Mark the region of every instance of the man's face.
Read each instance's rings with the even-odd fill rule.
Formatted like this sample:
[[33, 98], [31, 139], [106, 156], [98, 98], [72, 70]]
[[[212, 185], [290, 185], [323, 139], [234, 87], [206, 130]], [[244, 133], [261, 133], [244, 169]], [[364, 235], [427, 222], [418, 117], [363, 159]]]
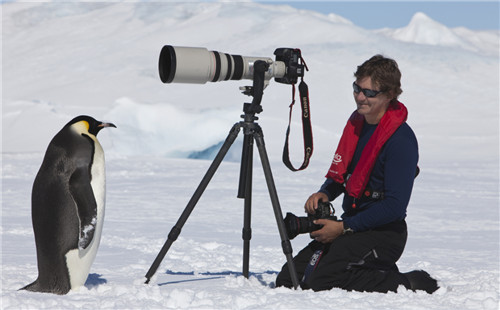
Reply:
[[[364, 116], [368, 124], [378, 124], [388, 107], [391, 100], [389, 94], [384, 92], [380, 92], [379, 86], [374, 85], [370, 77], [366, 77], [356, 81], [354, 86], [355, 90], [353, 93], [355, 101], [357, 106], [357, 112]], [[377, 94], [373, 97], [368, 97], [367, 94], [369, 95], [370, 91], [367, 90], [373, 90]], [[359, 92], [356, 91], [356, 87], [357, 89]]]

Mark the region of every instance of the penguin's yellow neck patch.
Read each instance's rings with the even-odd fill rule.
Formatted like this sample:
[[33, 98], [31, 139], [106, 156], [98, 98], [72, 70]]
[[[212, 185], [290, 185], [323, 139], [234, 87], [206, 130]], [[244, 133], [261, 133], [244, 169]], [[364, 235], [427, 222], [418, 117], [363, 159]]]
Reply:
[[72, 126], [77, 132], [82, 133], [88, 133], [90, 127], [88, 122], [86, 121], [80, 121], [72, 125]]
[[90, 127], [88, 122], [86, 121], [81, 121], [85, 127], [88, 132], [89, 128]]

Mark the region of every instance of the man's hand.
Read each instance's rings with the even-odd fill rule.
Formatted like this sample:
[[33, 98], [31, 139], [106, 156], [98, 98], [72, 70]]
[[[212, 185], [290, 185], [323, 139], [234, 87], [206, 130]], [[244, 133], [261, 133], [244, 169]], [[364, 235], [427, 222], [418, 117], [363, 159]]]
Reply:
[[314, 214], [316, 210], [318, 207], [318, 202], [321, 200], [325, 202], [329, 201], [328, 197], [325, 193], [321, 192], [318, 192], [311, 195], [306, 202], [304, 208], [305, 206], [305, 211], [310, 214]]
[[331, 242], [343, 233], [343, 221], [337, 221], [326, 219], [319, 219], [314, 221], [314, 223], [320, 225], [324, 225], [321, 229], [311, 232], [309, 235], [317, 241], [323, 243], [329, 243]]

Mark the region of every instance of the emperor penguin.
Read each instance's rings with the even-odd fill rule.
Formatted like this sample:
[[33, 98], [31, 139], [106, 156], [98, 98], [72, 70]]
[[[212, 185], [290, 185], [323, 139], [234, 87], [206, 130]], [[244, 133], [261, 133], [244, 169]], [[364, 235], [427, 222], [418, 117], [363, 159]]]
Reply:
[[103, 149], [96, 137], [101, 128], [117, 127], [113, 124], [100, 122], [89, 116], [78, 116], [65, 125], [54, 137], [48, 146], [41, 166], [34, 181], [32, 192], [32, 221], [36, 245], [38, 277], [34, 282], [22, 288], [31, 291], [63, 294], [84, 285], [97, 252], [103, 226], [105, 199], [105, 162]]

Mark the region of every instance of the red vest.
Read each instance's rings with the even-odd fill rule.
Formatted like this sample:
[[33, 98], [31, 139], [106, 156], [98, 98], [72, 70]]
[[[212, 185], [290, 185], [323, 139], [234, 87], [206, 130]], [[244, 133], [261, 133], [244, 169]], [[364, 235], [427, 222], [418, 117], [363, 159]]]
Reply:
[[360, 198], [366, 187], [376, 160], [380, 151], [385, 143], [400, 126], [406, 121], [408, 112], [405, 106], [398, 101], [391, 103], [379, 123], [375, 131], [364, 148], [359, 161], [356, 166], [351, 176], [346, 181], [347, 170], [352, 160], [364, 123], [364, 116], [354, 110], [345, 127], [330, 168], [326, 176], [341, 184], [346, 183], [346, 189], [348, 194], [355, 198]]

